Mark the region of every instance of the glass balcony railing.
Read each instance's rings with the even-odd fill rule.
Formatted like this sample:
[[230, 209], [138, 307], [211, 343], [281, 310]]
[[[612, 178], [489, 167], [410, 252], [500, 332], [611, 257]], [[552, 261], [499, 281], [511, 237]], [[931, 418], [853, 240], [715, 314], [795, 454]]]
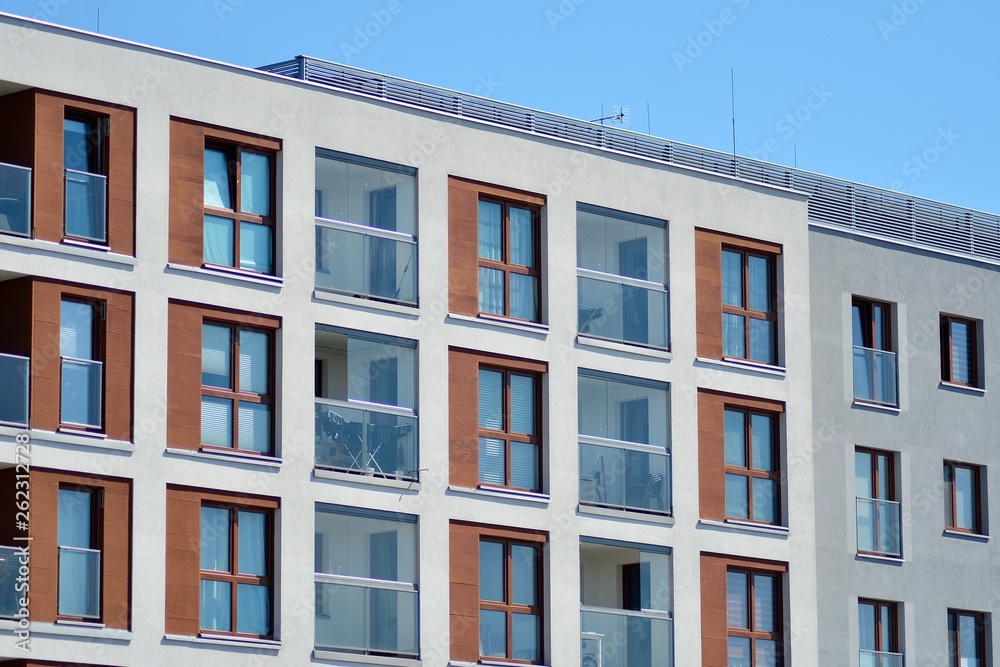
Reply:
[[859, 552], [871, 553], [895, 557], [901, 557], [900, 525], [901, 509], [900, 502], [867, 498], [857, 498], [857, 543]]
[[65, 231], [68, 236], [104, 243], [107, 238], [107, 176], [66, 169], [65, 174]]
[[329, 399], [317, 398], [315, 404], [315, 462], [317, 466], [358, 473], [403, 479], [417, 480], [417, 420], [415, 416], [397, 413], [390, 408], [369, 406], [361, 407], [356, 404]]
[[415, 239], [411, 235], [361, 225], [316, 219], [316, 287], [354, 295], [416, 305], [417, 295], [417, 247]]
[[630, 611], [587, 607], [581, 610], [582, 667], [670, 667], [673, 663], [673, 636], [672, 619], [665, 613]]
[[854, 382], [854, 398], [858, 400], [869, 401], [893, 406], [898, 405], [897, 394], [897, 362], [896, 353], [882, 350], [854, 346], [853, 350]]
[[670, 481], [670, 454], [664, 448], [626, 443], [599, 443], [588, 440], [580, 443], [579, 460], [580, 503], [614, 508], [667, 513], [671, 512]]
[[315, 646], [326, 649], [366, 654], [408, 656], [415, 657], [419, 654], [418, 594], [411, 585], [386, 582], [386, 587], [370, 586], [348, 583], [323, 582], [317, 581], [315, 585]]
[[0, 546], [0, 617], [8, 618], [17, 616], [19, 609], [18, 599], [24, 594], [18, 593], [15, 589], [20, 566], [18, 549], [14, 547]]
[[578, 330], [580, 334], [620, 342], [664, 349], [669, 346], [669, 308], [668, 293], [660, 286], [654, 288], [653, 283], [589, 271], [602, 278], [578, 276]]
[[102, 422], [103, 362], [63, 357], [61, 361], [61, 423], [78, 425], [90, 428], [101, 428]]
[[29, 416], [29, 381], [30, 361], [28, 357], [0, 353], [0, 423], [27, 427]]
[[898, 653], [883, 652], [864, 650], [860, 650], [860, 658], [859, 663], [860, 667], [903, 667], [903, 655]]
[[32, 169], [0, 162], [0, 233], [28, 236], [31, 234], [31, 183]]
[[98, 618], [100, 614], [100, 586], [101, 552], [97, 550], [69, 547], [59, 547], [59, 562], [58, 609], [60, 615], [88, 618]]

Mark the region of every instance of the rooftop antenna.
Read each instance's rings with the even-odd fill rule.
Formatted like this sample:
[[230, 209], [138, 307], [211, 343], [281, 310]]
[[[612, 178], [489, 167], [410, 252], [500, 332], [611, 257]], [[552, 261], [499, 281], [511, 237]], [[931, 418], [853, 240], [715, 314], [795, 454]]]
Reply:
[[100, 6], [98, 6], [97, 9], [97, 33], [100, 34]]
[[650, 108], [650, 104], [647, 100], [646, 107], [647, 105], [647, 134], [651, 135], [651, 121]]
[[622, 125], [629, 125], [630, 121], [629, 117], [630, 113], [630, 108], [619, 106], [613, 106], [613, 114], [605, 116], [604, 113], [603, 102], [602, 104], [602, 117], [593, 120], [590, 122], [599, 122], [603, 125], [605, 121], [611, 121], [616, 122]]
[[796, 169], [797, 167], [797, 145], [793, 145], [794, 153], [794, 160], [793, 165]]
[[735, 86], [734, 69], [731, 67], [731, 95], [732, 117], [732, 135], [733, 149], [734, 165], [736, 161], [736, 133], [735, 110]]

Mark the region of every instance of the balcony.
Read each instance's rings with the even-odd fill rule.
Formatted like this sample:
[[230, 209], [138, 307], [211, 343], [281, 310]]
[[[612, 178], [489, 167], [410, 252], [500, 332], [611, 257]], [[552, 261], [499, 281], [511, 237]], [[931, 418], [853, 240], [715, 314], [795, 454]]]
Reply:
[[15, 589], [20, 565], [19, 558], [19, 551], [16, 547], [0, 546], [0, 618], [16, 617], [20, 608], [18, 600], [21, 596]]
[[903, 655], [898, 653], [882, 652], [866, 650], [860, 650], [860, 658], [859, 663], [860, 667], [903, 667]]
[[888, 556], [897, 558], [901, 557], [900, 525], [901, 507], [900, 502], [867, 498], [857, 498], [857, 544], [858, 552]]
[[417, 302], [417, 268], [416, 241], [412, 235], [362, 225], [316, 218], [316, 284], [317, 288], [370, 298], [413, 305]]
[[375, 586], [364, 585], [356, 578], [317, 574], [315, 597], [315, 640], [317, 648], [363, 654], [406, 656], [415, 658], [419, 655], [418, 594], [411, 583], [369, 580]]
[[402, 409], [395, 410], [388, 406], [360, 406], [356, 403], [318, 397], [315, 402], [315, 463], [319, 467], [381, 477], [417, 480], [417, 418]]
[[28, 357], [0, 353], [0, 424], [5, 424], [24, 427], [28, 427], [29, 413], [29, 395], [30, 361]]
[[72, 547], [59, 547], [59, 577], [58, 610], [60, 615], [84, 618], [100, 618], [100, 592], [101, 552], [97, 550]]
[[0, 233], [24, 236], [31, 236], [31, 183], [32, 169], [4, 163], [0, 163]]
[[668, 295], [663, 286], [640, 280], [578, 268], [578, 330], [580, 334], [628, 344], [636, 344], [654, 348], [667, 349], [669, 345], [669, 329], [668, 324], [669, 302]]
[[101, 429], [102, 423], [103, 363], [98, 361], [61, 357], [61, 422], [91, 429]]
[[897, 364], [896, 353], [883, 350], [854, 346], [853, 358], [854, 372], [854, 398], [858, 400], [894, 406], [898, 405], [897, 392]]
[[65, 232], [67, 236], [103, 243], [107, 241], [107, 176], [69, 169], [65, 169]]
[[661, 447], [631, 443], [622, 443], [580, 436], [579, 463], [580, 500], [581, 504], [667, 514], [671, 511], [670, 487], [670, 454]]
[[667, 667], [672, 664], [673, 648], [672, 620], [669, 614], [662, 612], [634, 611], [581, 607], [582, 667]]

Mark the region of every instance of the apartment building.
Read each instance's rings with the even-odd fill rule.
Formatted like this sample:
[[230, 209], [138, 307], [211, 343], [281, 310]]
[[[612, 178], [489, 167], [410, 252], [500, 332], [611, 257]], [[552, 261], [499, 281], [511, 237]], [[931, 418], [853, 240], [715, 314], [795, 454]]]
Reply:
[[[9, 314], [0, 334], [0, 506], [0, 654], [20, 665], [506, 665], [891, 665], [905, 651], [907, 664], [990, 664], [987, 400], [991, 276], [1000, 258], [996, 218], [947, 207], [912, 240], [864, 208], [903, 200], [912, 210], [929, 204], [884, 191], [303, 57], [253, 70], [0, 14], [0, 292]], [[873, 487], [851, 491], [851, 464], [868, 456]], [[903, 345], [934, 312], [936, 327], [913, 351]], [[960, 303], [949, 292], [958, 279], [978, 286]], [[65, 62], [84, 62], [102, 77], [74, 75]], [[978, 246], [948, 247], [965, 229]]]

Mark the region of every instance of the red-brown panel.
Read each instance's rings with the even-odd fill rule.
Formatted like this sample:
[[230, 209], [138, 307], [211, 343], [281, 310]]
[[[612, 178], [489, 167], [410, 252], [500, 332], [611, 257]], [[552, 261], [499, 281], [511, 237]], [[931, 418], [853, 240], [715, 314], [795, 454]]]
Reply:
[[697, 355], [715, 359], [722, 359], [722, 336], [721, 313], [722, 309], [721, 280], [721, 244], [715, 235], [699, 229], [695, 233], [696, 318]]
[[169, 232], [169, 253], [171, 262], [200, 267], [203, 262], [204, 162], [205, 135], [203, 126], [171, 117], [170, 123]]
[[56, 432], [60, 422], [60, 308], [61, 288], [59, 284], [31, 278], [33, 297], [32, 314], [33, 318], [32, 345], [30, 366], [31, 376], [30, 394], [31, 398], [31, 424], [33, 428]]
[[448, 211], [449, 225], [449, 308], [451, 312], [473, 316], [478, 313], [478, 194], [476, 190], [461, 186], [461, 182], [451, 178], [449, 182], [449, 207]]
[[726, 562], [703, 553], [700, 560], [701, 595], [702, 667], [728, 667], [726, 568]]
[[195, 490], [167, 487], [166, 524], [166, 561], [165, 584], [166, 590], [165, 633], [194, 636], [200, 631], [200, 517], [201, 499]]
[[39, 92], [36, 97], [35, 115], [35, 158], [33, 175], [33, 204], [34, 236], [38, 239], [59, 242], [63, 239], [64, 229], [64, 194], [63, 190], [64, 180], [63, 129], [65, 114], [65, 106], [62, 100]]
[[450, 567], [450, 625], [451, 659], [473, 663], [479, 661], [479, 536], [476, 527], [452, 522], [450, 529], [449, 561]]
[[702, 518], [721, 521], [725, 519], [725, 480], [724, 457], [724, 404], [721, 396], [699, 390], [698, 395], [698, 427], [699, 433], [698, 446], [700, 514]]

